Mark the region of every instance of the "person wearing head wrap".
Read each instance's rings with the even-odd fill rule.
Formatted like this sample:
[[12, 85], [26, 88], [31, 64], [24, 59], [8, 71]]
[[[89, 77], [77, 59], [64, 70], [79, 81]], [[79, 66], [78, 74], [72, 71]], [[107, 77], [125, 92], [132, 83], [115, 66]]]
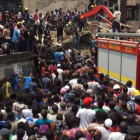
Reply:
[[6, 129], [8, 128], [4, 128], [2, 129], [1, 129], [0, 133], [2, 140], [9, 140], [10, 136], [10, 130]]
[[89, 97], [85, 97], [87, 98], [84, 98], [83, 102], [84, 108], [80, 109], [77, 113], [76, 117], [80, 119], [80, 122], [79, 127], [82, 128], [87, 129], [88, 126], [91, 122], [92, 124], [93, 119], [95, 116], [95, 111], [94, 111], [90, 109], [90, 105], [92, 104], [93, 100], [93, 98]]

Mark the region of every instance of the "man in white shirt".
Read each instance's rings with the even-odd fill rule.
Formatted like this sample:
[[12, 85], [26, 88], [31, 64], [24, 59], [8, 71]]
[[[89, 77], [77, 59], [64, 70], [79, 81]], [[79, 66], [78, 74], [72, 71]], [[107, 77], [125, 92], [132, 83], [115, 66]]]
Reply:
[[32, 98], [31, 100], [30, 98], [26, 100], [26, 103], [28, 107], [28, 109], [23, 109], [22, 112], [24, 118], [26, 119], [28, 117], [32, 117], [33, 116], [32, 111]]
[[123, 121], [123, 122], [120, 123], [119, 128], [120, 128], [120, 132], [115, 132], [111, 133], [109, 139], [107, 140], [124, 140], [125, 136], [127, 132], [127, 123]]
[[78, 81], [77, 76], [77, 74], [75, 73], [72, 74], [73, 79], [69, 81], [69, 83], [71, 87], [76, 84], [77, 84], [77, 79]]
[[80, 111], [78, 111], [76, 117], [80, 119], [80, 122], [79, 127], [82, 128], [87, 129], [88, 125], [91, 123], [92, 123], [93, 120], [95, 116], [95, 110], [94, 112], [91, 108], [90, 110], [90, 105], [92, 104], [93, 100], [91, 97], [86, 97], [83, 101], [83, 105], [86, 107], [78, 110]]
[[112, 26], [113, 32], [116, 32], [116, 29], [119, 33], [120, 31], [120, 25], [121, 13], [118, 9], [118, 5], [117, 7], [116, 5], [114, 15], [114, 20]]
[[57, 64], [57, 71], [59, 74], [58, 78], [61, 80], [62, 83], [63, 78], [63, 74], [62, 76], [63, 70], [61, 68], [61, 64]]

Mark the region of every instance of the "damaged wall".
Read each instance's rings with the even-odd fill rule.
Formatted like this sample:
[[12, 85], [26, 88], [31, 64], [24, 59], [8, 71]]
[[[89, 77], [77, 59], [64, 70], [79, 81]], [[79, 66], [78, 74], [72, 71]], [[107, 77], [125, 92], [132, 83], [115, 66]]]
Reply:
[[3, 79], [5, 77], [10, 78], [15, 74], [13, 73], [17, 73], [20, 76], [27, 76], [31, 73], [33, 72], [34, 64], [34, 59], [35, 58], [31, 57], [30, 53], [18, 53], [18, 54], [2, 55], [0, 55], [0, 79]]
[[29, 8], [29, 12], [32, 14], [34, 14], [35, 9], [37, 9], [38, 8], [40, 13], [41, 11], [43, 14], [50, 11], [61, 8], [63, 8], [64, 12], [65, 11], [69, 9], [70, 10], [74, 10], [74, 8], [76, 8], [81, 11], [85, 10], [86, 8], [87, 10], [87, 1], [85, 0], [24, 0], [24, 7], [28, 7]]

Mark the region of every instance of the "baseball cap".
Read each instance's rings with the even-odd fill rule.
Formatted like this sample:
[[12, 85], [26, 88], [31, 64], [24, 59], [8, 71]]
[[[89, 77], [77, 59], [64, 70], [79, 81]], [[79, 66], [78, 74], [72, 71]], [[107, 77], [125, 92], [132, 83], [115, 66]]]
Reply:
[[136, 96], [140, 95], [140, 94], [139, 90], [136, 90], [136, 89], [132, 91], [132, 95], [135, 96]]
[[25, 7], [26, 12], [28, 9], [28, 7]]
[[68, 89], [67, 90], [67, 91], [71, 89], [70, 88], [67, 84], [64, 88]]
[[60, 106], [61, 108], [66, 107], [66, 103], [64, 102], [60, 102]]
[[57, 64], [57, 67], [61, 67], [61, 64]]
[[114, 91], [116, 89], [120, 89], [120, 86], [117, 84], [116, 83], [113, 87]]
[[134, 102], [132, 101], [128, 101], [127, 104], [127, 109], [131, 112], [135, 112], [136, 108], [136, 106]]
[[85, 106], [89, 106], [93, 101], [93, 98], [89, 97], [85, 97], [87, 98], [84, 98], [83, 103]]
[[17, 25], [21, 24], [21, 22], [17, 22]]
[[91, 89], [87, 89], [86, 93], [90, 95], [91, 94], [93, 93]]
[[41, 125], [39, 129], [39, 133], [43, 134], [50, 128], [46, 125]]
[[104, 125], [108, 128], [112, 126], [112, 120], [110, 119], [106, 119], [104, 123]]

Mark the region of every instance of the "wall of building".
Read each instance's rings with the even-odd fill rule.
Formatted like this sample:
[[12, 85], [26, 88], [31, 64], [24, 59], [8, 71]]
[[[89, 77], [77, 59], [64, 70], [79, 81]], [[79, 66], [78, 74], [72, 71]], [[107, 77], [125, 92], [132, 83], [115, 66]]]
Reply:
[[15, 74], [13, 73], [17, 73], [20, 76], [27, 76], [31, 73], [33, 72], [34, 64], [34, 59], [35, 58], [31, 57], [30, 53], [20, 53], [17, 55], [18, 54], [2, 55], [0, 57], [0, 79], [3, 79], [5, 77], [10, 78]]
[[24, 0], [24, 7], [28, 7], [29, 8], [29, 12], [32, 13], [34, 13], [35, 9], [38, 8], [40, 12], [44, 13], [47, 12], [51, 11], [56, 9], [63, 8], [64, 11], [69, 10], [67, 9], [72, 10], [75, 8], [76, 8], [81, 11], [87, 9], [87, 1], [85, 0]]

